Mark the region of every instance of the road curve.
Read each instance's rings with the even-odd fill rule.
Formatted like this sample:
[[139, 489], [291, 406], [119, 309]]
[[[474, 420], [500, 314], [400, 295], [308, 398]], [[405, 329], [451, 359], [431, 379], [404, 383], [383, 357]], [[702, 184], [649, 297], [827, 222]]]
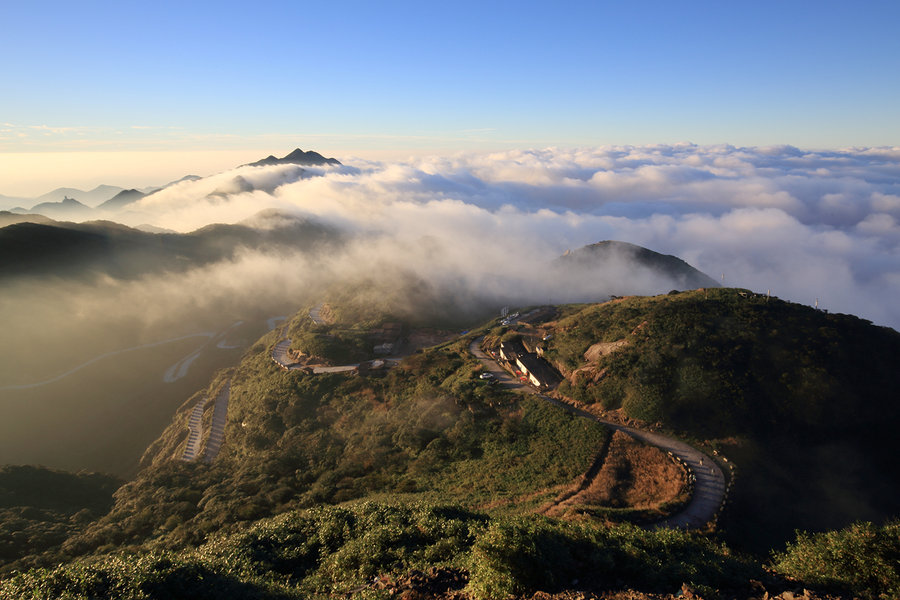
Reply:
[[481, 362], [483, 366], [499, 380], [505, 389], [532, 394], [563, 408], [576, 415], [590, 419], [622, 432], [638, 440], [658, 447], [681, 459], [695, 476], [694, 490], [690, 502], [678, 513], [655, 524], [656, 527], [664, 527], [688, 529], [702, 528], [714, 520], [725, 498], [726, 486], [724, 475], [714, 459], [685, 443], [661, 434], [642, 430], [603, 419], [595, 415], [540, 393], [535, 389], [516, 380], [493, 359], [484, 353], [479, 347], [483, 337], [478, 337], [469, 344], [469, 352]]

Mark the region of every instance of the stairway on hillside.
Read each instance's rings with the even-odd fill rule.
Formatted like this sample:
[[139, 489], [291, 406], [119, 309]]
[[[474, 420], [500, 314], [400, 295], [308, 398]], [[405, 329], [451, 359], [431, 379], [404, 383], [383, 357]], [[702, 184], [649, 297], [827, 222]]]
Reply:
[[189, 435], [187, 445], [182, 456], [182, 461], [192, 461], [196, 459], [199, 453], [203, 430], [202, 421], [203, 410], [208, 398], [204, 398], [193, 409], [188, 423], [190, 432]]
[[227, 415], [228, 403], [230, 395], [230, 382], [227, 382], [215, 399], [215, 403], [211, 427], [210, 435], [206, 445], [204, 456], [203, 458], [205, 462], [210, 463], [215, 459], [224, 441], [225, 427], [227, 420]]

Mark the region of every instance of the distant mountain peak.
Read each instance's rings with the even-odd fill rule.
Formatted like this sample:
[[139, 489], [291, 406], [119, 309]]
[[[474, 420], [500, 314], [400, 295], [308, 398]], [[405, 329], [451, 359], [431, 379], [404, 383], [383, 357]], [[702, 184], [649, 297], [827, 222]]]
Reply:
[[704, 287], [720, 287], [716, 281], [676, 256], [661, 254], [638, 245], [620, 241], [605, 240], [572, 251], [568, 251], [556, 260], [561, 264], [582, 269], [603, 268], [604, 262], [623, 258], [636, 266], [640, 266], [667, 278], [680, 289], [692, 289]]
[[135, 189], [126, 189], [128, 190], [123, 190], [96, 208], [104, 210], [116, 210], [122, 208], [139, 200], [147, 194]]
[[314, 151], [304, 151], [299, 148], [297, 148], [282, 158], [278, 158], [272, 155], [252, 163], [243, 166], [268, 166], [282, 164], [293, 164], [307, 166], [314, 166], [331, 165], [340, 166], [341, 164], [336, 158], [327, 158]]
[[50, 209], [66, 209], [89, 210], [89, 207], [75, 199], [67, 196], [65, 196], [62, 200], [54, 202], [44, 202], [36, 205], [30, 210], [35, 211]]

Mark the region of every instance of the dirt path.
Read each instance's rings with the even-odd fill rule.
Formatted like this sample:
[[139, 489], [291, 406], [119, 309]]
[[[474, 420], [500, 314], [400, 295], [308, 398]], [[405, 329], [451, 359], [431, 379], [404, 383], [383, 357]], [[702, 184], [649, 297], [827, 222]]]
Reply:
[[638, 429], [607, 420], [540, 393], [535, 389], [516, 380], [493, 359], [484, 353], [479, 346], [483, 338], [477, 338], [469, 346], [470, 353], [481, 362], [487, 371], [491, 372], [505, 389], [535, 395], [572, 413], [601, 423], [615, 430], [621, 431], [638, 440], [653, 445], [678, 457], [685, 463], [695, 477], [694, 492], [688, 505], [680, 512], [656, 524], [657, 527], [665, 527], [689, 529], [701, 528], [713, 521], [725, 498], [726, 488], [724, 474], [712, 458], [687, 444], [664, 435]]

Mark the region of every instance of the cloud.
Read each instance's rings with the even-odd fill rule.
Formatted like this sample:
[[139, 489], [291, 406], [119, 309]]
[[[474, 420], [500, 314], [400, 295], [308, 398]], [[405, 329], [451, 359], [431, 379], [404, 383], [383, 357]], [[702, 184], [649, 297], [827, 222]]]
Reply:
[[[681, 257], [718, 279], [724, 272], [726, 284], [773, 292], [783, 298], [812, 305], [816, 298], [829, 310], [853, 313], [900, 329], [900, 308], [894, 305], [900, 290], [900, 148], [807, 151], [793, 147], [745, 148], [683, 144], [671, 145], [529, 150], [416, 158], [403, 163], [362, 162], [338, 169], [303, 169], [287, 166], [236, 169], [197, 181], [186, 181], [136, 203], [127, 219], [133, 224], [149, 223], [186, 232], [213, 222], [236, 222], [267, 208], [315, 217], [367, 236], [367, 244], [378, 238], [377, 252], [411, 264], [422, 274], [454, 273], [479, 286], [517, 279], [539, 288], [541, 279], [534, 266], [564, 251], [604, 239], [619, 239]], [[426, 262], [408, 254], [425, 238], [441, 249]], [[358, 252], [360, 260], [373, 254], [369, 245]]]

